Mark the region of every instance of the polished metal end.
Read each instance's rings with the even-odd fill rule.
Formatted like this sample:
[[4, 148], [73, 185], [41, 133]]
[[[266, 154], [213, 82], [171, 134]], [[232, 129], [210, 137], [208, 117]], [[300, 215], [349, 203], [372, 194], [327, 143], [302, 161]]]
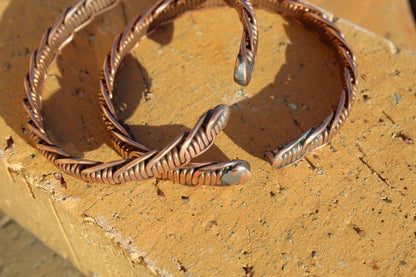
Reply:
[[242, 55], [239, 54], [237, 57], [234, 72], [234, 81], [239, 84], [243, 86], [247, 86], [250, 83], [254, 67], [254, 63], [249, 61], [249, 59], [248, 59]]
[[221, 177], [221, 185], [219, 186], [229, 186], [241, 184], [246, 183], [251, 177], [250, 166], [248, 162], [239, 160], [233, 161], [234, 164], [226, 171], [224, 171], [222, 176]]

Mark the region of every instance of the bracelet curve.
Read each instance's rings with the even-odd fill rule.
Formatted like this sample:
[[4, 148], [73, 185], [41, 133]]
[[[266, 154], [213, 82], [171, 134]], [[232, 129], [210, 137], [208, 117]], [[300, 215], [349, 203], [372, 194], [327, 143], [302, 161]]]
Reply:
[[[346, 121], [356, 96], [357, 75], [354, 55], [349, 45], [345, 40], [341, 31], [333, 22], [331, 16], [322, 11], [318, 8], [297, 0], [253, 0], [254, 5], [268, 9], [311, 29], [333, 50], [341, 70], [342, 91], [337, 109], [330, 114], [319, 127], [313, 128], [290, 142], [266, 153], [266, 157], [274, 168], [281, 168], [294, 163], [309, 153], [323, 146], [329, 142]], [[146, 27], [147, 22], [138, 16], [115, 41], [111, 52], [105, 60], [101, 82], [100, 104], [104, 114], [103, 118], [107, 129], [111, 134], [113, 143], [120, 154], [124, 157], [131, 157], [132, 153], [145, 150], [136, 146], [132, 138], [116, 119], [115, 109], [112, 102], [115, 76], [120, 65], [120, 61], [125, 57], [126, 53], [136, 48], [138, 42], [144, 35], [141, 31], [140, 23]], [[184, 180], [189, 172], [185, 165], [190, 161], [180, 156], [182, 163], [181, 170], [167, 171], [163, 174], [164, 178], [171, 179], [175, 181]], [[171, 1], [167, 0], [171, 3], [169, 14], [185, 10], [189, 7], [201, 2], [201, 0], [181, 0]], [[128, 46], [124, 39], [127, 37], [134, 42]]]
[[[41, 112], [41, 94], [47, 75], [48, 70], [55, 60], [60, 50], [71, 41], [76, 31], [80, 30], [90, 22], [97, 15], [115, 6], [118, 0], [80, 0], [75, 6], [64, 11], [52, 28], [47, 29], [43, 36], [39, 48], [32, 54], [28, 73], [25, 78], [25, 96], [23, 100], [23, 106], [26, 113], [27, 125], [31, 138], [40, 152], [51, 162], [65, 173], [76, 177], [87, 182], [114, 184], [120, 184], [130, 181], [139, 181], [152, 178], [171, 179], [176, 180], [180, 183], [191, 185], [198, 185], [202, 184], [224, 186], [243, 183], [250, 178], [249, 166], [247, 162], [237, 160], [222, 164], [210, 163], [191, 165], [186, 169], [178, 169], [178, 153], [184, 153], [187, 161], [196, 154], [201, 154], [211, 146], [217, 134], [224, 128], [228, 118], [229, 108], [223, 105], [207, 112], [202, 115], [190, 133], [180, 135], [164, 149], [150, 150], [140, 144], [131, 142], [137, 150], [131, 157], [109, 162], [94, 161], [75, 157], [61, 149], [52, 142], [46, 133]], [[254, 64], [257, 39], [253, 39], [253, 34], [257, 34], [253, 12], [250, 19], [254, 22], [244, 25], [242, 44], [236, 63], [236, 71], [234, 75], [237, 82], [249, 82]], [[155, 20], [154, 14], [147, 12], [141, 17], [140, 23], [146, 23], [148, 28], [144, 32], [150, 31], [158, 25], [173, 18], [186, 10], [170, 14], [169, 1], [160, 0], [152, 7], [156, 14], [162, 14], [159, 20]], [[223, 5], [224, 1], [213, 1], [204, 6], [205, 0], [195, 1], [194, 6], [187, 6], [187, 10]], [[240, 20], [245, 23], [243, 16], [248, 16], [243, 10], [245, 6], [240, 4], [239, 0], [229, 0], [225, 2], [240, 12]], [[174, 175], [166, 176], [166, 172], [174, 169], [178, 170], [180, 178]], [[194, 153], [190, 148], [196, 145], [200, 147], [198, 153]]]
[[[114, 95], [114, 83], [118, 70], [127, 54], [137, 47], [141, 39], [162, 22], [164, 23], [199, 5], [219, 5], [222, 1], [193, 0], [189, 1], [163, 0], [158, 2], [144, 14], [138, 16], [130, 22], [124, 32], [118, 35], [113, 44], [112, 49], [105, 59], [101, 80], [101, 92], [99, 98], [105, 126], [110, 133], [115, 149], [125, 158], [130, 158], [143, 156], [151, 150], [144, 146], [134, 141], [134, 139], [118, 120], [113, 101]], [[212, 141], [209, 137], [210, 131], [216, 124], [211, 123], [203, 124], [203, 116], [189, 133], [183, 133], [161, 153], [173, 147], [181, 149], [174, 157], [168, 156], [167, 162], [157, 164], [162, 179], [168, 179], [189, 186], [196, 186], [202, 184], [223, 186], [237, 184], [250, 179], [249, 164], [244, 161], [236, 160], [223, 163], [190, 163], [192, 159], [202, 154], [212, 145]], [[254, 66], [257, 43], [257, 29], [255, 17], [251, 4], [244, 0], [226, 1], [240, 11], [240, 19], [243, 24], [243, 36], [239, 53], [236, 61], [234, 78], [237, 83], [247, 85], [251, 78], [251, 72]], [[230, 114], [229, 106], [221, 105], [207, 112], [221, 113], [224, 128]], [[129, 175], [133, 174], [134, 168], [130, 167], [130, 171]], [[157, 165], [154, 161], [147, 166]], [[165, 7], [162, 11], [161, 6]]]
[[[214, 170], [215, 174], [205, 179], [201, 177], [193, 178], [189, 173], [195, 169], [195, 165], [188, 165], [188, 169], [184, 168], [177, 169], [177, 176], [167, 176], [167, 160], [162, 160], [157, 149], [152, 151], [131, 140], [130, 145], [132, 152], [136, 146], [136, 158], [131, 158], [105, 163], [76, 158], [61, 150], [52, 143], [46, 134], [40, 112], [40, 93], [45, 80], [48, 69], [55, 59], [58, 51], [64, 47], [72, 38], [74, 33], [87, 24], [95, 15], [112, 7], [117, 1], [91, 1], [85, 0], [80, 2], [73, 8], [68, 8], [61, 16], [52, 29], [48, 29], [44, 35], [40, 47], [32, 56], [29, 73], [25, 79], [26, 96], [24, 103], [28, 121], [28, 127], [32, 138], [39, 150], [51, 161], [63, 171], [87, 181], [102, 183], [117, 184], [133, 180], [142, 180], [154, 177], [173, 179], [183, 183], [189, 182], [193, 185], [202, 183], [223, 185], [222, 176], [235, 176], [235, 168], [241, 181], [245, 181], [249, 176], [248, 163], [239, 160], [230, 168], [217, 172], [217, 167], [211, 163], [205, 164], [205, 170]], [[354, 56], [352, 51], [341, 32], [327, 15], [318, 8], [295, 0], [259, 0], [253, 4], [269, 9], [310, 28], [319, 35], [322, 40], [333, 49], [337, 60], [341, 68], [342, 92], [337, 110], [333, 111], [318, 128], [314, 128], [287, 144], [267, 153], [266, 157], [271, 162], [273, 167], [279, 168], [292, 164], [310, 152], [328, 143], [345, 122], [349, 114], [356, 95], [357, 76]], [[245, 72], [250, 74], [234, 74], [236, 81], [244, 85], [249, 82], [254, 65], [255, 49], [250, 43], [255, 41], [245, 39], [247, 32], [243, 37], [243, 43], [236, 64], [236, 72]], [[201, 117], [196, 125], [207, 122], [206, 118], [214, 115], [219, 121], [217, 127], [218, 132], [226, 125], [226, 116], [229, 112], [226, 106], [219, 106]], [[201, 0], [188, 4], [192, 1], [174, 1], [175, 4], [182, 3], [179, 9], [184, 9], [192, 4], [196, 6], [206, 1]], [[159, 172], [157, 166], [147, 167], [149, 157], [158, 157]], [[252, 60], [248, 59], [249, 55], [243, 52], [246, 49], [252, 50]], [[159, 1], [162, 8], [167, 8], [166, 3], [171, 1]], [[235, 182], [236, 178], [232, 177], [230, 182], [224, 184], [228, 185]], [[123, 149], [123, 144], [119, 144], [119, 151]], [[173, 19], [166, 14], [165, 20]], [[109, 103], [107, 100], [100, 103]]]

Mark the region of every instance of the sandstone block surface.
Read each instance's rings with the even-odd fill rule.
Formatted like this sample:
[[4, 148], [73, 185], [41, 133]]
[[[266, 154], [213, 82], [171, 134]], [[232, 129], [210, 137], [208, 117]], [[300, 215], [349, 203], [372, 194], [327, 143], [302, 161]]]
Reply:
[[[106, 276], [262, 276], [281, 274], [296, 275], [411, 275], [416, 273], [416, 152], [414, 142], [416, 135], [416, 53], [398, 49], [391, 42], [342, 19], [336, 21], [355, 50], [359, 72], [358, 95], [349, 121], [329, 145], [288, 168], [275, 170], [262, 158], [265, 152], [320, 124], [336, 105], [340, 97], [338, 68], [331, 52], [311, 32], [266, 11], [257, 10], [261, 40], [256, 68], [251, 85], [244, 88], [233, 83], [232, 72], [241, 32], [237, 14], [231, 9], [214, 9], [187, 14], [145, 40], [127, 60], [118, 77], [117, 108], [137, 140], [153, 148], [164, 145], [182, 131], [188, 130], [203, 111], [222, 103], [231, 105], [231, 120], [213, 148], [199, 160], [226, 160], [237, 157], [250, 162], [253, 177], [247, 184], [228, 188], [203, 187], [191, 188], [168, 182], [155, 180], [118, 186], [88, 184], [66, 175], [63, 180], [56, 177], [57, 170], [29, 143], [20, 102], [24, 76], [29, 62], [28, 54], [36, 48], [42, 33], [70, 1], [31, 1], [21, 10], [23, 1], [2, 1], [1, 27], [0, 123], [0, 208], [87, 274]], [[117, 159], [101, 123], [96, 103], [102, 59], [110, 48], [114, 37], [136, 13], [145, 11], [151, 1], [130, 1], [97, 19], [77, 35], [72, 43], [65, 48], [49, 75], [44, 96], [44, 113], [51, 136], [65, 150], [84, 158], [106, 160]]]

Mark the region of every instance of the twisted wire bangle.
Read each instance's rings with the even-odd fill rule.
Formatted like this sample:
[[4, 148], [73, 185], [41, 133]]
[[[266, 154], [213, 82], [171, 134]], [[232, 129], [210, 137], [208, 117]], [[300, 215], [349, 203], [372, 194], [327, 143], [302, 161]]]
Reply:
[[[123, 33], [119, 34], [115, 40], [111, 51], [105, 59], [101, 80], [100, 104], [106, 129], [110, 132], [113, 144], [118, 152], [125, 158], [130, 158], [144, 156], [151, 150], [136, 142], [118, 120], [113, 101], [114, 81], [119, 68], [126, 55], [134, 49], [142, 38], [158, 25], [178, 16], [198, 5], [207, 4], [211, 6], [221, 4], [221, 1], [193, 0], [180, 1], [174, 0], [163, 0], [158, 2], [144, 14], [132, 20]], [[162, 179], [169, 179], [191, 187], [199, 184], [225, 186], [244, 182], [250, 178], [249, 166], [247, 162], [238, 160], [221, 163], [197, 163], [189, 164], [191, 159], [204, 153], [212, 144], [210, 135], [217, 125], [214, 121], [208, 122], [204, 128], [202, 116], [198, 123], [189, 133], [183, 133], [165, 149], [174, 147], [182, 150], [171, 154], [175, 156], [166, 155], [168, 162], [158, 166], [165, 166], [159, 170]], [[230, 5], [240, 12], [240, 19], [243, 24], [243, 35], [239, 53], [236, 61], [234, 78], [237, 83], [246, 84], [251, 80], [251, 72], [254, 66], [257, 46], [257, 27], [252, 5], [244, 0], [226, 0]], [[229, 118], [229, 106], [221, 105], [214, 108], [212, 112], [220, 114], [222, 128]], [[152, 161], [147, 166], [152, 166], [156, 161]], [[161, 150], [162, 154], [166, 150]]]
[[[32, 54], [28, 73], [25, 78], [25, 96], [23, 100], [23, 106], [26, 113], [27, 125], [31, 138], [40, 152], [57, 167], [65, 173], [76, 177], [87, 182], [114, 184], [120, 184], [130, 181], [139, 181], [154, 178], [164, 178], [176, 180], [181, 183], [192, 185], [202, 184], [209, 185], [228, 185], [242, 183], [248, 180], [250, 173], [248, 163], [243, 161], [233, 161], [220, 165], [213, 163], [208, 163], [192, 165], [185, 169], [176, 168], [184, 163], [179, 158], [180, 154], [188, 161], [194, 156], [203, 152], [211, 146], [216, 136], [225, 126], [228, 119], [229, 109], [225, 106], [219, 106], [203, 114], [189, 134], [182, 134], [163, 149], [152, 150], [131, 141], [130, 145], [136, 147], [137, 151], [127, 158], [109, 162], [94, 161], [75, 157], [56, 146], [47, 135], [41, 113], [41, 95], [48, 71], [62, 48], [72, 40], [74, 33], [84, 27], [97, 15], [115, 6], [118, 0], [80, 0], [75, 6], [64, 11], [52, 28], [47, 29], [43, 36], [39, 48]], [[169, 7], [170, 3], [176, 1], [165, 1], [159, 0], [153, 7], [154, 14], [163, 14], [156, 21], [153, 13], [147, 12], [139, 18], [140, 28], [144, 35], [166, 20], [170, 20], [177, 15], [184, 12], [177, 11], [173, 12]], [[254, 63], [254, 54], [245, 60], [247, 54], [239, 53], [239, 59], [236, 63], [239, 71], [247, 70], [236, 77], [248, 80], [251, 74], [250, 68], [245, 65]], [[194, 1], [194, 6], [187, 6], [188, 10], [206, 7], [206, 0]], [[251, 44], [256, 41], [247, 39], [246, 26], [243, 33], [245, 45], [242, 49], [249, 47], [256, 48]], [[110, 78], [114, 72], [111, 70], [104, 73], [103, 79], [109, 84]], [[122, 126], [115, 121], [113, 127], [124, 135]], [[124, 41], [132, 43], [127, 32], [125, 37], [119, 37]], [[117, 56], [110, 56], [111, 62], [118, 63]], [[224, 3], [219, 1], [212, 1], [211, 5], [219, 5]], [[111, 115], [103, 110], [105, 117], [110, 120]], [[190, 174], [194, 172], [209, 172], [206, 174]], [[198, 149], [198, 153], [194, 152], [187, 148]], [[242, 6], [232, 5], [238, 10]], [[105, 97], [100, 103], [106, 102]], [[231, 3], [237, 0], [227, 0]], [[135, 25], [129, 25], [131, 29]], [[177, 169], [175, 172], [167, 172]]]
[[[309, 153], [323, 146], [329, 142], [347, 120], [356, 95], [357, 75], [354, 55], [349, 45], [345, 40], [341, 31], [333, 22], [331, 16], [326, 14], [317, 7], [295, 0], [253, 0], [254, 5], [268, 9], [311, 29], [332, 49], [339, 64], [342, 82], [342, 92], [337, 109], [328, 116], [319, 127], [311, 129], [292, 141], [266, 153], [266, 157], [274, 168], [281, 168], [294, 163]], [[136, 147], [131, 135], [115, 120], [116, 116], [112, 102], [113, 96], [113, 82], [119, 66], [120, 61], [126, 54], [126, 43], [122, 38], [127, 37], [136, 43], [127, 51], [132, 51], [135, 47], [137, 42], [145, 34], [141, 32], [141, 25], [146, 26], [147, 22], [142, 21], [138, 18], [130, 24], [123, 34], [116, 39], [112, 51], [108, 56], [104, 64], [101, 97], [103, 99], [100, 103], [105, 115], [104, 121], [120, 154], [125, 157], [130, 157], [131, 153], [143, 150]], [[165, 11], [170, 14], [184, 11], [202, 1], [194, 0], [176, 0]], [[181, 170], [167, 171], [162, 177], [189, 182], [195, 172], [182, 168]], [[236, 63], [236, 73], [243, 65], [252, 70], [254, 66], [255, 48], [247, 47], [248, 63]], [[257, 42], [257, 30], [254, 26], [248, 29], [253, 31], [253, 40], [245, 40], [246, 44], [253, 41]], [[240, 0], [249, 8], [243, 10], [248, 15], [252, 14], [250, 2]], [[242, 83], [240, 78], [235, 78], [236, 82], [246, 86], [251, 79], [247, 78]], [[197, 173], [202, 180], [208, 171]], [[180, 156], [183, 166], [189, 161]], [[117, 63], [113, 62], [113, 57], [117, 57]], [[246, 49], [242, 49], [239, 53], [245, 53]], [[131, 28], [131, 24], [135, 24], [135, 29]], [[249, 23], [256, 21], [250, 20], [245, 20]], [[157, 16], [163, 17], [163, 13]], [[240, 15], [240, 19], [246, 17]], [[221, 174], [228, 171], [216, 173]], [[217, 180], [221, 178], [216, 175]]]

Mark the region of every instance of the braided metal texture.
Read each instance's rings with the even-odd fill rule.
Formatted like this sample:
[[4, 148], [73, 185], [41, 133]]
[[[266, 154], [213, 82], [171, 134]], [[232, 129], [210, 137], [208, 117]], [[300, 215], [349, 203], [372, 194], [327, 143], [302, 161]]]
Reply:
[[333, 51], [340, 67], [342, 86], [341, 96], [337, 108], [323, 122], [319, 127], [313, 128], [297, 138], [273, 151], [266, 153], [266, 157], [275, 168], [281, 168], [294, 163], [309, 153], [327, 144], [335, 135], [344, 124], [349, 116], [353, 102], [355, 101], [357, 88], [357, 71], [355, 61], [355, 57], [351, 48], [345, 39], [341, 31], [333, 22], [332, 17], [313, 5], [308, 4], [295, 0], [273, 0], [271, 1], [261, 0], [254, 3], [258, 5], [266, 8], [281, 14], [285, 17], [307, 27], [315, 32], [323, 42], [327, 44]]
[[[312, 129], [290, 142], [273, 151], [266, 153], [266, 157], [275, 168], [281, 168], [292, 164], [311, 152], [327, 144], [346, 121], [356, 94], [357, 77], [354, 54], [337, 26], [332, 22], [332, 18], [316, 7], [296, 0], [262, 0], [254, 2], [255, 6], [266, 8], [313, 30], [334, 52], [341, 69], [342, 89], [340, 100], [337, 109], [331, 113], [319, 127]], [[251, 75], [246, 74], [246, 70], [252, 70], [254, 66], [258, 37], [257, 26], [251, 3], [245, 2], [234, 2], [233, 6], [240, 7], [240, 19], [245, 27], [239, 55], [236, 62], [235, 81], [244, 85], [249, 83]], [[116, 147], [123, 156], [128, 157], [128, 152], [138, 150], [131, 140], [131, 137], [124, 134], [125, 137], [113, 134]], [[166, 178], [181, 182], [190, 182], [194, 171], [194, 166], [183, 168], [179, 171], [169, 171], [162, 175]], [[110, 62], [112, 56], [116, 56], [118, 47], [123, 44], [119, 39], [116, 43], [104, 66], [104, 72], [118, 67]], [[130, 25], [121, 37], [127, 37], [130, 33], [136, 42], [140, 34], [136, 35]], [[182, 11], [187, 5], [194, 6], [195, 2], [190, 0], [176, 2], [183, 7]], [[112, 91], [106, 90], [114, 84], [110, 84], [103, 88], [103, 96], [112, 95]], [[110, 101], [106, 101], [104, 109], [114, 109]], [[137, 26], [139, 19], [132, 22]], [[111, 122], [115, 127], [119, 122]], [[245, 67], [245, 70], [239, 70], [239, 67]], [[220, 179], [219, 175], [213, 174], [216, 178]], [[172, 4], [171, 9], [177, 8]], [[176, 15], [173, 11], [168, 13]], [[130, 147], [126, 152], [125, 147]], [[204, 180], [205, 184], [210, 182]], [[136, 30], [141, 28], [136, 26]]]
[[[164, 21], [169, 20], [188, 10], [220, 5], [218, 0], [208, 2], [203, 0], [185, 1], [158, 1], [154, 7], [131, 23], [124, 33], [117, 38], [112, 51], [105, 61], [104, 72], [101, 82], [102, 92], [101, 104], [107, 127], [112, 134], [117, 150], [128, 158], [106, 163], [76, 158], [58, 148], [47, 136], [40, 111], [41, 105], [40, 96], [47, 74], [47, 70], [56, 58], [60, 49], [70, 42], [75, 32], [90, 22], [94, 16], [114, 6], [117, 0], [84, 0], [63, 12], [54, 26], [46, 31], [39, 47], [32, 56], [28, 74], [25, 79], [25, 97], [23, 102], [27, 117], [28, 129], [38, 149], [52, 162], [65, 173], [73, 175], [87, 182], [118, 184], [135, 180], [143, 180], [155, 177], [173, 180], [180, 183], [191, 185], [227, 185], [245, 182], [250, 176], [248, 162], [234, 161], [222, 164], [210, 163], [185, 165], [194, 157], [202, 153], [212, 144], [215, 137], [225, 126], [228, 119], [229, 107], [219, 106], [203, 115], [189, 134], [183, 134], [163, 149], [151, 150], [133, 141], [121, 124], [117, 122], [111, 101], [115, 75], [124, 55], [134, 47], [138, 40]], [[354, 55], [341, 32], [327, 15], [318, 8], [295, 0], [255, 0], [254, 5], [272, 10], [313, 30], [334, 52], [341, 69], [342, 91], [338, 106], [318, 128], [314, 128], [292, 141], [266, 154], [273, 166], [279, 168], [293, 163], [312, 151], [328, 143], [345, 122], [349, 114], [356, 95], [357, 76]], [[254, 66], [257, 41], [257, 29], [254, 14], [249, 3], [233, 1], [233, 6], [241, 11], [240, 17], [244, 27], [242, 45], [236, 63], [235, 80], [242, 84], [248, 84]]]
[[250, 83], [255, 64], [257, 50], [258, 38], [258, 30], [256, 18], [252, 4], [246, 0], [226, 0], [239, 11], [240, 20], [243, 25], [243, 33], [239, 53], [237, 57], [235, 65], [234, 78], [235, 82], [241, 85], [246, 86]]
[[[130, 181], [139, 181], [154, 178], [171, 178], [180, 182], [183, 178], [176, 178], [184, 170], [176, 168], [189, 161], [193, 157], [203, 152], [211, 146], [216, 136], [226, 125], [228, 118], [229, 110], [227, 106], [219, 106], [203, 114], [190, 133], [181, 134], [164, 149], [150, 150], [136, 143], [131, 143], [137, 150], [127, 158], [109, 162], [93, 161], [74, 157], [57, 147], [49, 138], [45, 130], [41, 113], [41, 94], [47, 75], [48, 69], [55, 60], [60, 50], [71, 41], [75, 32], [87, 24], [98, 14], [116, 5], [116, 0], [81, 0], [73, 7], [63, 12], [56, 23], [44, 33], [40, 46], [32, 55], [28, 73], [25, 79], [25, 96], [23, 104], [27, 117], [27, 125], [32, 139], [39, 150], [62, 171], [88, 182], [112, 184], [120, 184]], [[247, 163], [242, 161], [233, 161], [220, 166], [213, 164], [191, 165], [191, 168], [185, 169], [187, 176], [193, 173], [191, 178], [187, 178], [185, 183], [191, 185], [205, 184], [216, 185], [231, 185], [246, 181], [250, 175]], [[162, 21], [153, 20], [151, 10], [138, 18], [140, 28], [139, 32], [144, 35]], [[170, 14], [169, 3], [174, 1], [160, 1], [152, 8], [157, 8], [156, 13], [160, 13], [165, 10], [159, 20], [170, 20], [175, 13]], [[114, 70], [108, 67], [109, 71], [105, 71], [101, 82], [103, 90], [108, 89], [107, 85], [113, 86]], [[103, 111], [105, 117], [113, 128], [123, 134], [127, 134], [121, 125], [111, 119], [112, 108]], [[118, 37], [125, 42], [125, 47], [132, 47], [129, 34], [127, 32], [125, 37]], [[119, 56], [109, 56], [113, 64], [120, 63]], [[106, 102], [109, 98], [103, 97], [100, 102]], [[173, 169], [178, 170], [169, 174], [166, 172]], [[119, 150], [129, 149], [120, 146]], [[199, 9], [199, 4], [194, 7]], [[111, 98], [111, 93], [106, 95]]]
[[[158, 172], [164, 172], [160, 178], [169, 179], [182, 184], [192, 186], [203, 184], [225, 186], [244, 182], [250, 178], [249, 165], [246, 161], [235, 160], [223, 163], [203, 163], [186, 166], [193, 158], [202, 154], [211, 146], [216, 135], [225, 125], [229, 116], [229, 108], [225, 105], [221, 105], [208, 112], [208, 115], [213, 114], [212, 119], [207, 121], [207, 112], [203, 115], [191, 131], [180, 135], [166, 149], [176, 149], [180, 151], [172, 151], [165, 154], [166, 158], [169, 162]], [[114, 43], [111, 51], [105, 59], [101, 83], [100, 103], [103, 114], [104, 123], [111, 136], [115, 148], [125, 158], [141, 157], [151, 150], [146, 147], [137, 143], [118, 120], [113, 101], [114, 81], [119, 67], [127, 54], [137, 47], [141, 38], [161, 24], [178, 16], [188, 10], [194, 9], [209, 1], [193, 1], [187, 0], [185, 1], [159, 1], [143, 15], [132, 20], [123, 33], [118, 35]], [[246, 4], [245, 1], [228, 0], [227, 3], [239, 11], [241, 21], [243, 25], [243, 37], [236, 64], [235, 76], [244, 76], [244, 82], [249, 82], [249, 77], [254, 66], [257, 46], [257, 29], [255, 17], [251, 4]], [[153, 162], [147, 165], [152, 166]], [[165, 149], [160, 151], [164, 153]]]

